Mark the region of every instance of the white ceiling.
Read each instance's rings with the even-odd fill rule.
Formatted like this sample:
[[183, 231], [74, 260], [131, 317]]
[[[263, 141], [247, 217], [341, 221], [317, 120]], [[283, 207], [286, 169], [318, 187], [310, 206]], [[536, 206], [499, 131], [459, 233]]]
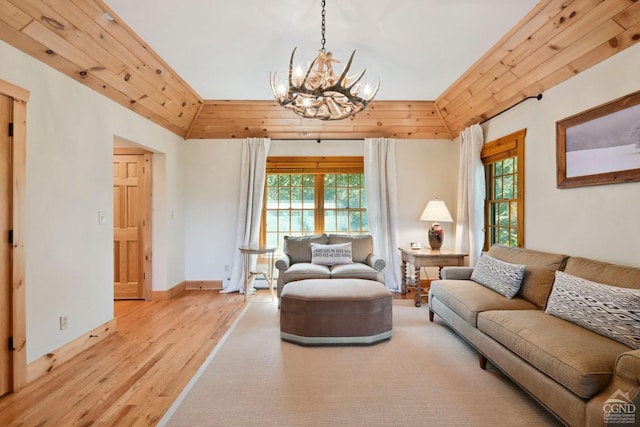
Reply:
[[[107, 4], [205, 100], [272, 100], [268, 74], [274, 71], [285, 77], [292, 48], [298, 47], [296, 58], [303, 64], [315, 57], [315, 51], [320, 48], [321, 0], [105, 0]], [[326, 0], [326, 47], [338, 60], [346, 61], [352, 50], [357, 50], [351, 72], [367, 69], [365, 80], [379, 78], [381, 82], [377, 100], [434, 100], [536, 5], [539, 0]]]

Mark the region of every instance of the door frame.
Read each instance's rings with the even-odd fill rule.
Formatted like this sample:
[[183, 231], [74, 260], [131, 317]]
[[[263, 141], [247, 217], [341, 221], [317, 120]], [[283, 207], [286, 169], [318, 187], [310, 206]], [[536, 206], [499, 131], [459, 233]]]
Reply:
[[[113, 155], [142, 155], [144, 160], [144, 172], [139, 184], [141, 188], [141, 217], [142, 223], [140, 226], [140, 255], [139, 264], [142, 275], [141, 279], [142, 283], [142, 297], [148, 301], [152, 299], [152, 224], [151, 220], [152, 214], [152, 152], [143, 148], [131, 147], [114, 147], [113, 151]], [[115, 212], [113, 212], [111, 217], [115, 217]]]
[[11, 391], [18, 391], [27, 384], [26, 323], [26, 293], [25, 270], [25, 210], [26, 194], [25, 190], [26, 178], [26, 123], [27, 103], [30, 95], [29, 91], [0, 79], [0, 93], [12, 98], [12, 116], [10, 120], [13, 124], [12, 149], [12, 216], [13, 241], [12, 250], [12, 287], [11, 298], [12, 310], [13, 349], [10, 356], [12, 360], [11, 369]]

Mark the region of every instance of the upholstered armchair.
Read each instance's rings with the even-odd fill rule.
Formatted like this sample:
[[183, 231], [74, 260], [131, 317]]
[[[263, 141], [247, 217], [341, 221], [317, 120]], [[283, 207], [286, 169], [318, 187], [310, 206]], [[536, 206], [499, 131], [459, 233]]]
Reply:
[[283, 288], [287, 282], [309, 279], [320, 279], [353, 278], [377, 281], [384, 283], [384, 278], [382, 271], [386, 264], [385, 260], [373, 253], [373, 239], [371, 235], [353, 235], [324, 234], [308, 236], [284, 236], [284, 253], [276, 262], [275, 266], [279, 271], [277, 285], [277, 296], [280, 297]]

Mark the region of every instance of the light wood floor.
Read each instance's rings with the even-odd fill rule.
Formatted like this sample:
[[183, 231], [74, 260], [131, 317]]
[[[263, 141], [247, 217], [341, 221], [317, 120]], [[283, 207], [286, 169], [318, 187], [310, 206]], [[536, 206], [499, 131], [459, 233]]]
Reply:
[[[115, 303], [115, 316], [117, 320], [117, 333], [99, 343], [18, 392], [0, 397], [0, 426], [53, 426], [58, 427], [94, 425], [99, 426], [144, 426], [156, 424], [231, 325], [244, 306], [242, 294], [223, 294], [210, 290], [186, 291], [178, 297], [168, 301], [119, 301]], [[269, 292], [260, 290], [253, 298], [269, 299]]]
[[[63, 364], [46, 376], [33, 382], [18, 392], [0, 397], [0, 426], [152, 426], [157, 423], [231, 325], [244, 306], [243, 294], [223, 294], [210, 290], [190, 290], [169, 301], [118, 301], [114, 304], [117, 321], [117, 333]], [[260, 290], [248, 299], [271, 300], [268, 290]], [[412, 298], [411, 295], [394, 294], [394, 298]]]

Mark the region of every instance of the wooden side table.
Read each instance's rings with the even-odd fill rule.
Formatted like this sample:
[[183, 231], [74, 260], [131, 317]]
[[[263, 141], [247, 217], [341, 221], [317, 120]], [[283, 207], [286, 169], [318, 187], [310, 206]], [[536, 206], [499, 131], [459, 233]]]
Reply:
[[[268, 282], [270, 292], [273, 300], [274, 298], [273, 276], [274, 268], [274, 253], [277, 248], [274, 246], [244, 246], [239, 248], [240, 252], [244, 255], [244, 275], [245, 279], [244, 300], [246, 300], [250, 284], [255, 277], [262, 274]], [[251, 271], [250, 258], [251, 255], [267, 255], [268, 259], [267, 272], [259, 271]]]
[[[439, 250], [423, 249], [414, 250], [414, 249], [400, 247], [402, 265], [401, 263], [402, 291], [403, 295], [407, 293], [407, 289], [415, 289], [416, 293], [415, 298], [415, 306], [420, 307], [422, 299], [428, 297], [428, 290], [424, 294], [420, 281], [420, 271], [422, 267], [440, 267], [440, 269], [445, 266], [464, 266], [464, 258], [468, 254], [461, 253], [457, 253]], [[408, 278], [408, 264], [414, 265], [414, 278]]]

